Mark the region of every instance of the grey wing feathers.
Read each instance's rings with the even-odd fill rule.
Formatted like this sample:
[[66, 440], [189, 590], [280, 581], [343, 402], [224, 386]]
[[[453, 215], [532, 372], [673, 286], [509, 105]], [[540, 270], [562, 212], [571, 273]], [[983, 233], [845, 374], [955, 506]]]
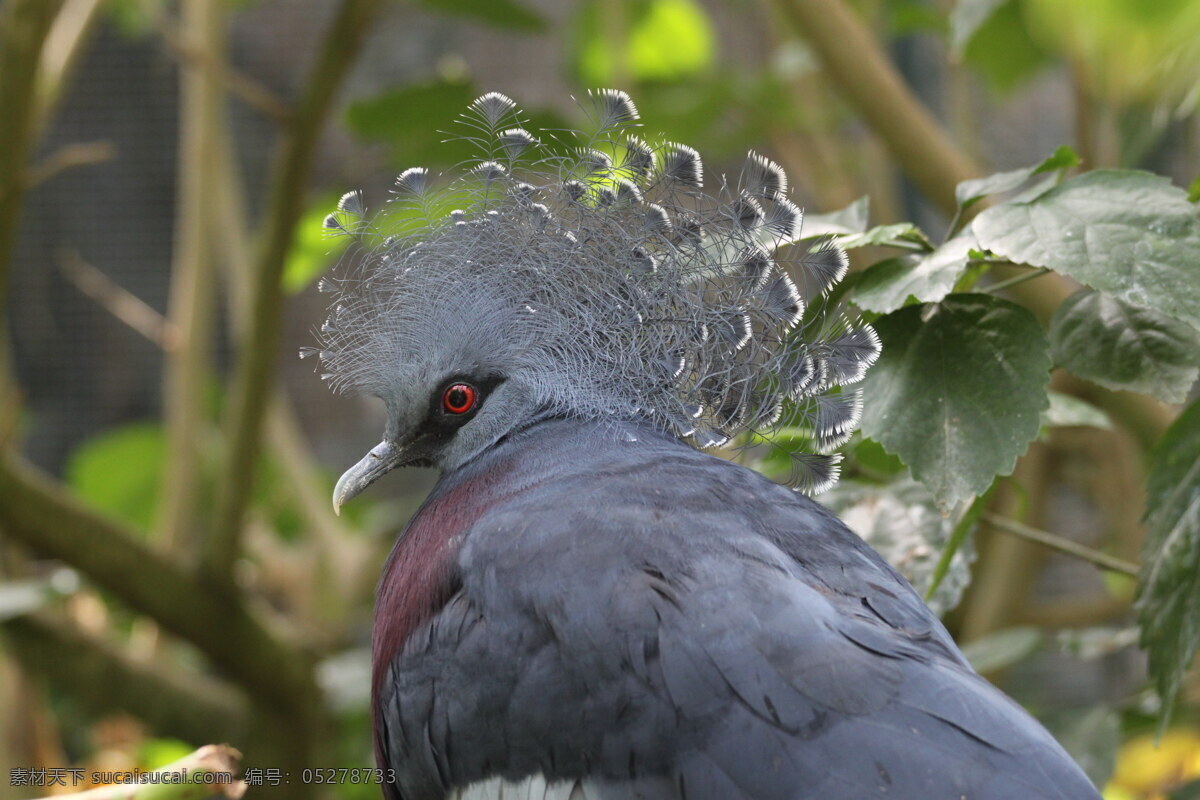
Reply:
[[[577, 787], [596, 796], [661, 800], [938, 800], [1094, 800], [1099, 795], [1056, 742], [1025, 712], [970, 670], [945, 631], [907, 584], [825, 509], [747, 470], [670, 442], [654, 452], [649, 435], [625, 457], [596, 457], [597, 441], [575, 435], [572, 462], [552, 462], [546, 475], [523, 475], [535, 488], [479, 520], [461, 551], [462, 592], [437, 622], [429, 639], [418, 641], [396, 663], [394, 708], [420, 746], [431, 718], [432, 746], [441, 756], [408, 756], [438, 786], [469, 784], [500, 773], [512, 781], [539, 773], [552, 783], [586, 778]], [[440, 636], [450, 655], [434, 656]], [[552, 453], [555, 441], [537, 443]]]

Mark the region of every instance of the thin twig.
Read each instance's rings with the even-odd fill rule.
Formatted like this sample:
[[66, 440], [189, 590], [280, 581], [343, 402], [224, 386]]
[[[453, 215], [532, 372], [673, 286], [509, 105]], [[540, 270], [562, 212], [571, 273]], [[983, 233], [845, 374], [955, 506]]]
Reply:
[[173, 53], [185, 64], [198, 67], [208, 73], [227, 88], [229, 92], [278, 123], [285, 124], [290, 120], [292, 111], [288, 104], [260, 83], [235, 68], [226, 61], [203, 48], [196, 47], [187, 42], [164, 17], [157, 21], [157, 30]]
[[173, 325], [155, 309], [119, 285], [103, 272], [85, 260], [75, 250], [65, 250], [60, 252], [58, 259], [60, 271], [80, 291], [90, 297], [115, 317], [164, 351], [169, 351], [178, 339], [178, 334]]
[[1008, 288], [1034, 279], [1039, 278], [1052, 272], [1051, 269], [1042, 267], [1028, 273], [1017, 275], [989, 286], [985, 289], [987, 293], [996, 293]]
[[274, 167], [262, 250], [255, 266], [249, 327], [240, 342], [225, 431], [226, 459], [218, 486], [214, 518], [203, 561], [211, 576], [227, 576], [237, 555], [245, 511], [252, 490], [262, 443], [263, 417], [275, 386], [283, 301], [281, 279], [286, 257], [292, 246], [296, 226], [304, 211], [305, 191], [314, 161], [317, 142], [337, 91], [350, 68], [380, 6], [382, 0], [343, 0], [326, 34]]
[[104, 141], [86, 143], [72, 143], [59, 148], [29, 169], [25, 177], [25, 190], [31, 189], [67, 170], [82, 166], [89, 166], [113, 160], [117, 155], [117, 148], [112, 142]]
[[1085, 560], [1103, 569], [1135, 577], [1140, 573], [1138, 565], [1083, 545], [1061, 536], [1025, 525], [990, 512], [985, 512], [982, 516], [983, 520], [997, 529], [1037, 543], [1067, 555]]

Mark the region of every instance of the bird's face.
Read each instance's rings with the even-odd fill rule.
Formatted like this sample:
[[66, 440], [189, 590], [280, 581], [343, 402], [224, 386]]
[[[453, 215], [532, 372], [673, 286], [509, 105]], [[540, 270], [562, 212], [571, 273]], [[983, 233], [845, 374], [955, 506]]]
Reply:
[[432, 466], [446, 472], [468, 463], [535, 414], [534, 396], [514, 369], [488, 356], [479, 341], [472, 347], [438, 347], [404, 368], [389, 390], [380, 393], [387, 407], [388, 419], [383, 440], [338, 479], [332, 501], [336, 513], [344, 503], [392, 469], [402, 466]]

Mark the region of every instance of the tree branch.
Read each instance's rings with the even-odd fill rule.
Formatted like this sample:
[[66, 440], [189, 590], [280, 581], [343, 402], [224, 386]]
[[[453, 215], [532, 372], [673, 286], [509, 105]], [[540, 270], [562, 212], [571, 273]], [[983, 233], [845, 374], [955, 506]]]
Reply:
[[325, 37], [275, 165], [263, 243], [255, 271], [249, 327], [241, 339], [225, 431], [226, 460], [217, 492], [216, 509], [204, 556], [205, 567], [212, 576], [226, 576], [237, 555], [246, 506], [250, 496], [261, 447], [263, 417], [275, 382], [283, 298], [280, 283], [285, 260], [293, 241], [295, 227], [304, 210], [305, 192], [321, 130], [339, 85], [348, 72], [380, 4], [380, 0], [343, 0]]
[[92, 713], [101, 714], [119, 710], [130, 712], [147, 721], [157, 732], [191, 741], [235, 741], [245, 736], [249, 728], [248, 702], [230, 687], [194, 673], [132, 658], [107, 642], [84, 633], [66, 622], [43, 613], [22, 616], [7, 620], [2, 625], [4, 636], [16, 658], [31, 675], [45, 677], [67, 691]]
[[1112, 556], [1056, 534], [1028, 526], [994, 513], [986, 512], [981, 516], [983, 520], [997, 529], [1012, 534], [1073, 557], [1087, 561], [1102, 569], [1137, 578], [1139, 571], [1138, 565], [1120, 558]]
[[19, 405], [17, 390], [10, 361], [6, 316], [8, 280], [24, 195], [26, 162], [35, 136], [37, 121], [37, 104], [36, 89], [40, 56], [47, 36], [61, 5], [61, 0], [13, 0], [6, 4], [0, 17], [0, 108], [6, 120], [0, 128], [0, 445], [6, 442], [14, 425]]
[[73, 566], [136, 610], [152, 618], [176, 634], [193, 643], [233, 680], [270, 707], [291, 708], [299, 698], [314, 696], [310, 657], [274, 636], [228, 587], [203, 582], [174, 560], [146, 547], [113, 521], [100, 518], [12, 453], [0, 458], [0, 524], [7, 535]]
[[841, 0], [774, 0], [781, 14], [790, 21], [813, 49], [830, 80], [863, 117], [892, 152], [900, 166], [928, 197], [950, 215], [958, 207], [953, 191], [958, 182], [981, 174], [981, 168], [957, 148], [895, 70], [875, 37]]
[[[227, 745], [206, 745], [181, 759], [153, 772], [157, 779], [112, 784], [76, 793], [57, 796], [79, 800], [202, 800], [216, 796], [239, 800], [245, 794], [246, 782], [236, 779], [242, 753]], [[198, 779], [199, 775], [220, 775], [222, 780]], [[183, 775], [190, 776], [192, 780], [182, 781]]]
[[[216, 207], [217, 177], [212, 170], [225, 120], [222, 89], [213, 72], [189, 62], [181, 69], [179, 176], [168, 317], [176, 336], [173, 347], [165, 352], [164, 411], [167, 448], [161, 501], [154, 532], [170, 551], [182, 546], [194, 553], [199, 550], [197, 515], [202, 481], [200, 439], [206, 420], [206, 385], [212, 374], [216, 299]], [[183, 32], [193, 48], [219, 57], [224, 48], [224, 5], [206, 0], [188, 0], [182, 4]]]

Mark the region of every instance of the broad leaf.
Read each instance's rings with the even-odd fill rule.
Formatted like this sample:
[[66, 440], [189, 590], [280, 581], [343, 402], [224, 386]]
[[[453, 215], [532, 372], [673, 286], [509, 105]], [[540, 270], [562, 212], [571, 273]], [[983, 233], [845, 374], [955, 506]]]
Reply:
[[1137, 604], [1142, 644], [1148, 653], [1150, 671], [1163, 702], [1162, 724], [1166, 725], [1184, 673], [1190, 666], [1200, 643], [1200, 400], [1191, 404], [1166, 432], [1153, 451], [1147, 483], [1145, 522], [1148, 534], [1143, 549]]
[[[822, 502], [838, 513], [848, 527], [866, 541], [909, 580], [923, 597], [931, 583], [934, 569], [954, 527], [954, 520], [942, 514], [926, 488], [912, 479], [902, 479], [884, 486], [843, 482], [821, 496]], [[976, 556], [969, 539], [956, 552], [945, 575], [928, 603], [939, 617], [956, 607], [970, 580], [970, 565]]]
[[1173, 403], [1185, 402], [1190, 389], [1200, 375], [1200, 332], [1188, 325], [1144, 307], [1132, 305], [1102, 292], [1081, 290], [1064, 301], [1049, 323], [1049, 338], [1055, 363], [1077, 375], [1111, 389], [1146, 393]]
[[1018, 188], [1035, 175], [1048, 172], [1061, 170], [1076, 166], [1080, 163], [1078, 155], [1069, 147], [1064, 145], [1059, 147], [1052, 155], [1037, 165], [998, 173], [982, 178], [967, 180], [959, 183], [956, 188], [956, 199], [960, 207], [966, 209], [985, 196], [1007, 192]]
[[869, 196], [863, 196], [846, 207], [837, 211], [822, 214], [805, 213], [803, 218], [802, 235], [805, 239], [828, 235], [860, 234], [866, 231], [869, 217]]
[[1150, 307], [1200, 328], [1200, 227], [1195, 206], [1189, 203], [1185, 192], [1162, 177], [1139, 171], [1101, 170], [1074, 177], [1029, 202], [1004, 204], [986, 210], [974, 220], [973, 229], [982, 246], [1014, 262], [1055, 269], [1081, 282], [1134, 304]]
[[906, 257], [890, 259], [873, 265], [865, 271], [853, 290], [852, 299], [860, 308], [880, 313], [891, 312], [903, 306], [910, 296], [921, 302], [937, 302], [953, 290], [956, 281], [968, 265], [971, 250], [979, 245], [974, 236], [968, 232], [950, 240], [924, 257]]
[[1018, 457], [1038, 433], [1040, 413], [1048, 404], [1045, 391], [1051, 365], [1047, 343], [1037, 320], [1024, 308], [992, 295], [951, 295], [940, 303], [906, 307], [874, 322], [883, 343], [883, 353], [864, 381], [866, 403], [861, 425], [863, 432], [900, 457], [943, 507], [984, 492], [996, 476], [1010, 474]]

